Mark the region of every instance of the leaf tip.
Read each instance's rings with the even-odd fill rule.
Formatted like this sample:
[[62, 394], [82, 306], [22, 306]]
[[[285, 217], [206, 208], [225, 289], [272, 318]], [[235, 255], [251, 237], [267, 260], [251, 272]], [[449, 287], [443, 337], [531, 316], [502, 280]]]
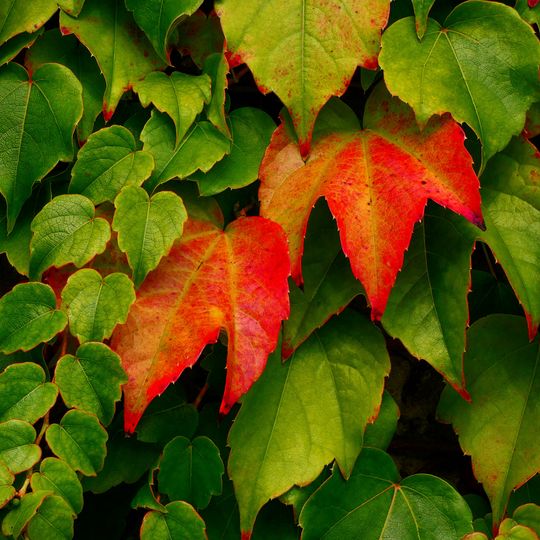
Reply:
[[251, 538], [251, 531], [242, 531], [241, 536], [241, 540], [250, 540]]

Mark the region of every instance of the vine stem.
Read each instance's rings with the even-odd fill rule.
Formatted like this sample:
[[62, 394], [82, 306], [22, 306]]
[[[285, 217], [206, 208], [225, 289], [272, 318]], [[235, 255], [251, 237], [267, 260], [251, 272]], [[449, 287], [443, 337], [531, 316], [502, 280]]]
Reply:
[[209, 387], [208, 383], [205, 383], [205, 384], [201, 389], [193, 402], [193, 405], [198, 409], [202, 400], [207, 392], [209, 388]]
[[488, 252], [485, 243], [481, 243], [482, 247], [485, 258], [487, 262], [488, 268], [493, 277], [497, 280], [497, 275], [492, 263]]
[[43, 419], [43, 422], [39, 433], [36, 439], [35, 444], [39, 446], [47, 428], [49, 427], [49, 412], [47, 412]]

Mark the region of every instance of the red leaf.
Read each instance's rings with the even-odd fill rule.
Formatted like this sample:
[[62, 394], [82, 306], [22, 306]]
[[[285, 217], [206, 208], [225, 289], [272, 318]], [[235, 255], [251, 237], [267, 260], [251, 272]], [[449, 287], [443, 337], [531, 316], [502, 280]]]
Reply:
[[120, 355], [129, 380], [124, 388], [125, 402], [125, 430], [132, 433], [147, 405], [186, 369], [194, 364], [207, 344], [215, 342], [222, 327], [228, 334], [227, 380], [220, 412], [225, 414], [262, 373], [269, 353], [276, 347], [281, 321], [289, 316], [289, 306], [287, 278], [290, 272], [285, 236], [279, 225], [260, 217], [239, 218], [224, 230], [203, 219], [188, 219], [183, 236], [155, 271], [149, 274], [138, 293], [138, 297], [131, 309], [127, 323], [114, 332], [111, 347]]
[[538, 4], [540, 0], [528, 0], [528, 5], [530, 9], [534, 8]]
[[366, 104], [365, 130], [335, 132], [315, 140], [309, 159], [304, 164], [295, 141], [290, 137], [284, 124], [277, 128], [261, 166], [260, 179], [261, 214], [281, 224], [289, 240], [293, 278], [301, 283], [301, 260], [305, 233], [310, 212], [317, 199], [324, 196], [337, 221], [344, 253], [349, 257], [353, 273], [363, 284], [372, 308], [372, 319], [380, 319], [411, 238], [414, 223], [422, 218], [426, 201], [430, 198], [462, 215], [477, 225], [482, 226], [479, 189], [479, 182], [472, 168], [472, 160], [464, 146], [464, 134], [460, 126], [448, 116], [432, 119], [422, 132], [418, 129], [413, 112], [399, 100], [390, 97], [381, 84]]

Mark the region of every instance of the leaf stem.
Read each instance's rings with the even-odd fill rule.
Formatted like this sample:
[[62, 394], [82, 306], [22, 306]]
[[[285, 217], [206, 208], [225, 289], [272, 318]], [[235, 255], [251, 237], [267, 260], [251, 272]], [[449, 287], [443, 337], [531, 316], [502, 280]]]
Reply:
[[489, 253], [487, 250], [485, 243], [481, 243], [484, 255], [487, 262], [488, 268], [493, 277], [497, 280], [497, 275], [490, 258]]
[[198, 410], [202, 400], [207, 392], [209, 388], [209, 387], [208, 383], [205, 383], [205, 384], [201, 389], [193, 402], [193, 404]]

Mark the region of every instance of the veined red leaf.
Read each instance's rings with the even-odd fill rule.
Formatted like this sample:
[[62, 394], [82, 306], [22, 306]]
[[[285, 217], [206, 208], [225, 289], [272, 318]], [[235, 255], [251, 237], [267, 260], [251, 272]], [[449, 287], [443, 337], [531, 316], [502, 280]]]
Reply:
[[365, 130], [341, 130], [315, 137], [310, 157], [305, 164], [295, 143], [284, 123], [275, 132], [260, 169], [261, 187], [259, 193], [262, 215], [282, 224], [289, 241], [293, 276], [297, 282], [302, 282], [301, 261], [305, 233], [311, 208], [320, 197], [325, 197], [339, 227], [343, 251], [350, 260], [353, 273], [363, 284], [372, 308], [372, 319], [379, 319], [383, 314], [388, 298], [411, 238], [414, 223], [422, 218], [428, 198], [462, 215], [477, 225], [482, 226], [479, 189], [479, 182], [472, 168], [472, 160], [464, 146], [464, 134], [460, 126], [447, 116], [431, 120], [423, 131], [418, 130], [413, 111], [395, 98], [391, 98], [381, 84], [373, 93], [366, 106]]
[[267, 219], [259, 217], [242, 218], [231, 223], [224, 231], [210, 221], [191, 217], [186, 224], [183, 235], [154, 272], [150, 273], [138, 292], [138, 298], [132, 307], [126, 325], [117, 328], [112, 338], [112, 347], [120, 356], [129, 379], [125, 388], [125, 430], [132, 432], [148, 404], [186, 369], [195, 363], [206, 344], [216, 342], [221, 328], [226, 329], [228, 340], [227, 377], [221, 412], [226, 414], [233, 404], [248, 390], [264, 369], [268, 355], [276, 347], [281, 321], [289, 315], [287, 278], [290, 272], [286, 240], [281, 228]]

